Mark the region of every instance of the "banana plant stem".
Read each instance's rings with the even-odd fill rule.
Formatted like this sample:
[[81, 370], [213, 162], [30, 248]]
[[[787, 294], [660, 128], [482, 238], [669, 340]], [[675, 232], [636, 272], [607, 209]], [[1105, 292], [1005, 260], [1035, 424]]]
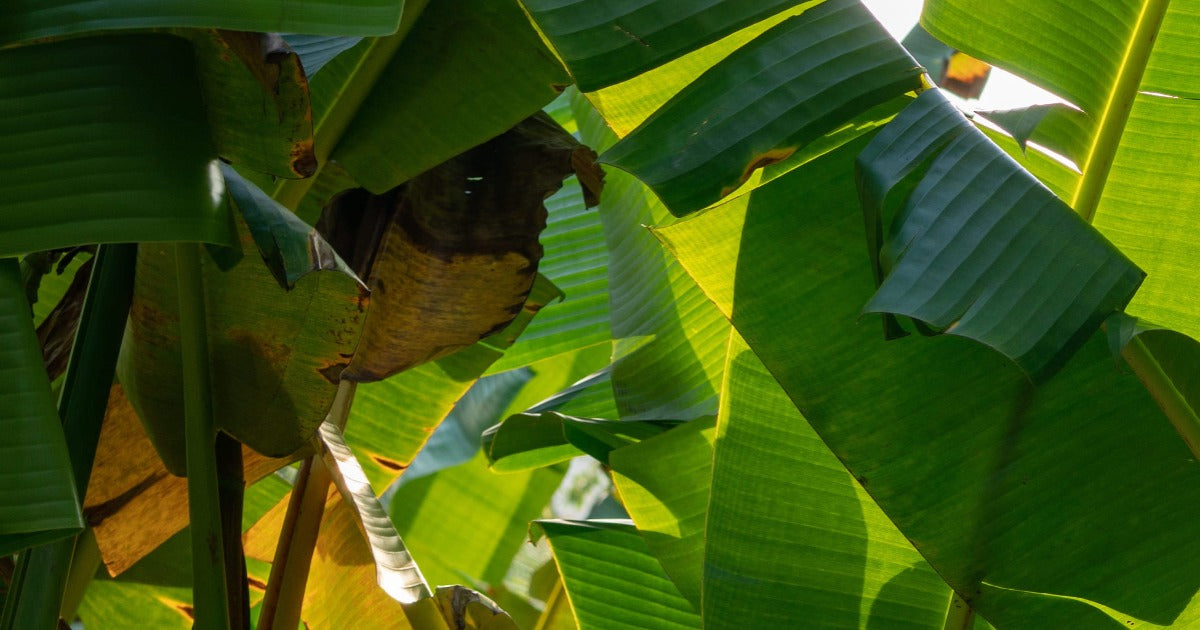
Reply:
[[209, 369], [204, 287], [201, 272], [201, 245], [194, 243], [180, 243], [175, 246], [180, 316], [180, 341], [184, 387], [185, 445], [193, 569], [194, 627], [198, 630], [228, 629], [229, 613], [226, 589], [217, 466], [215, 453], [216, 439], [211, 397], [211, 380]]
[[[277, 545], [259, 619], [259, 630], [294, 629], [300, 624], [303, 601], [312, 558], [332, 478], [317, 449], [319, 453], [304, 461], [294, 484]], [[344, 428], [352, 404], [356, 386], [353, 382], [342, 380], [326, 420]]]

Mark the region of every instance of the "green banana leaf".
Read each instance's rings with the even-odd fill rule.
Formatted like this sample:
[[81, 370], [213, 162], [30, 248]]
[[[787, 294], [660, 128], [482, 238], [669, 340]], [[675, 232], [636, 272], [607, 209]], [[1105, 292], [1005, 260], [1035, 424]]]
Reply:
[[502, 475], [489, 470], [485, 457], [477, 453], [471, 460], [405, 484], [391, 496], [390, 512], [393, 523], [426, 576], [434, 584], [466, 584], [478, 588], [501, 585], [518, 549], [526, 538], [529, 522], [540, 517], [562, 477], [562, 470], [542, 469]]
[[582, 348], [609, 342], [611, 337], [607, 270], [609, 266], [609, 253], [605, 245], [599, 210], [587, 208], [573, 176], [564, 181], [563, 188], [544, 201], [548, 212], [547, 226], [539, 239], [545, 251], [538, 271], [551, 280], [563, 292], [563, 299], [546, 305], [513, 346], [488, 370], [494, 374]]
[[785, 160], [798, 150], [856, 116], [922, 86], [922, 70], [857, 0], [829, 0], [770, 29], [712, 67], [671, 99], [603, 156], [603, 161], [630, 172], [647, 184], [676, 216], [687, 215], [729, 195], [749, 180], [756, 170]]
[[[1200, 14], [1190, 1], [1169, 3], [1146, 0], [1124, 0], [1082, 10], [1072, 2], [1054, 1], [1028, 6], [1024, 3], [963, 0], [931, 0], [921, 20], [932, 33], [953, 46], [1013, 72], [1065, 98], [1085, 114], [1087, 124], [1075, 124], [1067, 136], [1059, 123], [1051, 132], [1076, 146], [1096, 148], [1094, 162], [1080, 161], [1084, 176], [1066, 199], [1148, 274], [1146, 280], [1127, 310], [1130, 314], [1200, 339], [1200, 306], [1190, 297], [1200, 293], [1200, 281], [1194, 272], [1195, 252], [1200, 251], [1194, 215], [1186, 211], [1200, 190], [1200, 179], [1194, 176], [1200, 164], [1200, 81], [1191, 70], [1200, 60]], [[1105, 128], [1118, 135], [1099, 138]], [[1125, 121], [1122, 106], [1131, 104]], [[1102, 196], [1091, 192], [1100, 183]]]
[[3, 352], [4, 378], [0, 380], [0, 398], [6, 401], [6, 411], [0, 418], [0, 428], [10, 455], [0, 459], [0, 554], [11, 555], [23, 549], [77, 533], [83, 525], [66, 445], [42, 361], [18, 264], [15, 259], [0, 259], [0, 316], [3, 338], [0, 343]]
[[[746, 209], [732, 203], [656, 232], [728, 317], [823, 439], [891, 519], [946, 581], [981, 615], [1000, 628], [1117, 627], [1129, 620], [1168, 624], [1183, 610], [1200, 584], [1195, 528], [1200, 476], [1188, 452], [1136, 377], [1117, 370], [1101, 336], [1094, 337], [1048, 383], [1035, 388], [1001, 356], [970, 341], [948, 337], [883, 341], [873, 327], [856, 323], [858, 305], [871, 292], [871, 273], [862, 265], [861, 227], [853, 199], [851, 165], [861, 141], [830, 154], [756, 191]], [[790, 236], [788, 249], [773, 245], [782, 233]]]
[[552, 43], [580, 89], [589, 92], [621, 82], [656, 67], [797, 4], [796, 0], [770, 0], [752, 3], [728, 0], [683, 7], [670, 0], [631, 3], [579, 2], [567, 5], [551, 0], [522, 0], [523, 5], [546, 38]]
[[381, 193], [509, 129], [554, 99], [571, 79], [545, 47], [515, 2], [464, 0], [456, 3], [434, 2], [423, 11], [410, 35], [406, 37], [337, 143], [331, 158], [342, 164], [358, 182], [374, 193]]
[[[429, 0], [407, 0], [404, 4], [400, 24], [395, 33], [384, 37], [364, 38], [350, 48], [336, 55], [317, 70], [309, 70], [314, 136], [314, 152], [317, 159], [317, 175], [306, 179], [276, 182], [273, 188], [265, 182], [258, 182], [264, 189], [271, 191], [271, 196], [289, 208], [298, 209], [310, 190], [316, 186], [320, 176], [331, 164], [329, 157], [377, 84], [387, 82], [384, 74], [397, 50], [405, 40], [427, 4]], [[315, 212], [310, 210], [302, 215], [306, 222], [314, 225], [320, 215], [319, 210], [330, 197], [321, 198]], [[357, 184], [343, 188], [355, 188]]]
[[307, 79], [299, 58], [278, 35], [224, 30], [183, 30], [194, 46], [210, 126], [218, 153], [228, 162], [280, 177], [301, 178], [312, 175], [316, 168], [313, 141], [312, 116]]
[[[670, 219], [670, 213], [646, 186], [627, 174], [610, 170], [599, 210], [609, 254], [608, 281], [612, 335], [615, 340], [611, 374], [613, 394], [621, 419], [688, 419], [714, 413], [722, 363], [721, 341], [727, 337], [728, 325], [681, 268], [661, 248], [642, 226], [660, 224]], [[583, 142], [602, 151], [616, 140], [585, 99], [575, 95], [572, 105]], [[605, 414], [587, 414], [613, 418]]]
[[619, 521], [579, 521], [545, 520], [535, 523], [549, 541], [579, 628], [583, 630], [610, 628], [615, 625], [634, 628], [701, 628], [700, 617], [663, 572], [632, 524]]
[[13, 0], [0, 7], [0, 46], [53, 37], [123, 29], [143, 29], [168, 27], [219, 28], [247, 31], [279, 32], [283, 31], [336, 35], [385, 35], [395, 31], [404, 2], [395, 0], [357, 0], [343, 1], [321, 0], [298, 5], [281, 0], [255, 0], [239, 3], [213, 3], [190, 0], [140, 1], [132, 2], [113, 0], [97, 2], [86, 0]]
[[[5, 114], [0, 120], [0, 136], [6, 147], [0, 166], [6, 174], [0, 182], [0, 219], [6, 227], [0, 235], [0, 256], [93, 243], [195, 241], [232, 245], [236, 241], [223, 194], [223, 187], [206, 118], [191, 46], [183, 39], [164, 35], [125, 35], [99, 38], [80, 38], [0, 51], [0, 97], [5, 103]], [[13, 20], [0, 18], [0, 23], [11, 25]], [[14, 7], [7, 2], [1, 12]]]
[[537, 307], [557, 293], [557, 287], [540, 275], [522, 312], [507, 328], [464, 349], [437, 360], [419, 365], [381, 381], [359, 384], [348, 421], [347, 440], [362, 457], [361, 464], [375, 487], [384, 489], [411, 465], [418, 454], [458, 402], [521, 333], [539, 311]]
[[[1126, 305], [1145, 275], [1120, 252], [1033, 177], [974, 129], [937, 89], [923, 93], [875, 137], [857, 158], [859, 189], [879, 289], [866, 306], [865, 312], [902, 314], [922, 321], [943, 332], [974, 339], [1008, 356], [1039, 382], [1055, 371], [1095, 331], [1106, 317]], [[885, 198], [912, 170], [924, 164], [926, 171], [892, 221], [883, 218]], [[884, 222], [892, 224], [887, 235], [881, 237]]]
[[609, 463], [610, 453], [628, 444], [654, 436], [678, 424], [678, 421], [615, 421], [573, 417], [554, 411], [516, 413], [484, 432], [482, 437], [483, 449], [493, 469], [498, 472], [514, 472], [547, 466], [587, 454], [604, 463]]

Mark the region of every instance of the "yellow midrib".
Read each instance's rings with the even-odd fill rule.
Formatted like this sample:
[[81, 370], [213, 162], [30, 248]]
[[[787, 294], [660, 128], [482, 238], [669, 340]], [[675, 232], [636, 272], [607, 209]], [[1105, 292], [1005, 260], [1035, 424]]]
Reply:
[[1070, 205], [1090, 224], [1093, 220], [1098, 206], [1114, 159], [1160, 27], [1171, 0], [1146, 0], [1143, 6], [1118, 70], [1118, 74], [1099, 119], [1098, 127], [1082, 169], [1082, 174]]

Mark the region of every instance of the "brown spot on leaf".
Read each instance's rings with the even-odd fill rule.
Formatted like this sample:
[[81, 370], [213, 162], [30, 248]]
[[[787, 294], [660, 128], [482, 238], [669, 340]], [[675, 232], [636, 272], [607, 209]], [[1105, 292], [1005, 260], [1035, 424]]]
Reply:
[[754, 157], [746, 166], [736, 183], [722, 188], [720, 192], [720, 197], [725, 197], [732, 193], [748, 180], [755, 171], [787, 159], [796, 151], [796, 147], [784, 147], [771, 149]]
[[265, 591], [267, 586], [266, 582], [252, 576], [247, 576], [247, 583], [249, 587], [255, 589], [259, 591]]
[[338, 362], [319, 369], [318, 371], [325, 380], [332, 384], [336, 384], [340, 382], [340, 377], [342, 373], [349, 364], [346, 362]]
[[405, 470], [408, 466], [389, 458], [376, 454], [371, 454], [370, 458], [383, 468], [397, 472]]
[[317, 159], [314, 152], [313, 141], [310, 139], [305, 139], [293, 144], [290, 152], [291, 160], [291, 168], [294, 173], [301, 178], [306, 178], [315, 174], [317, 169]]
[[194, 607], [190, 604], [165, 597], [159, 596], [159, 601], [182, 615], [190, 621], [194, 621], [195, 617], [194, 612]]

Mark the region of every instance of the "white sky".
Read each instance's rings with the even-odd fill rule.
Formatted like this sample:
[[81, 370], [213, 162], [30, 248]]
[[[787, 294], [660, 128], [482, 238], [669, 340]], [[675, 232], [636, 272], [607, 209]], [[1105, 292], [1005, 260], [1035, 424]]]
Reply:
[[[972, 108], [978, 110], [1009, 109], [1036, 104], [1062, 102], [1058, 97], [1002, 70], [993, 68], [983, 92], [979, 100], [966, 103]], [[923, 0], [861, 0], [897, 40], [901, 40], [918, 21]]]

